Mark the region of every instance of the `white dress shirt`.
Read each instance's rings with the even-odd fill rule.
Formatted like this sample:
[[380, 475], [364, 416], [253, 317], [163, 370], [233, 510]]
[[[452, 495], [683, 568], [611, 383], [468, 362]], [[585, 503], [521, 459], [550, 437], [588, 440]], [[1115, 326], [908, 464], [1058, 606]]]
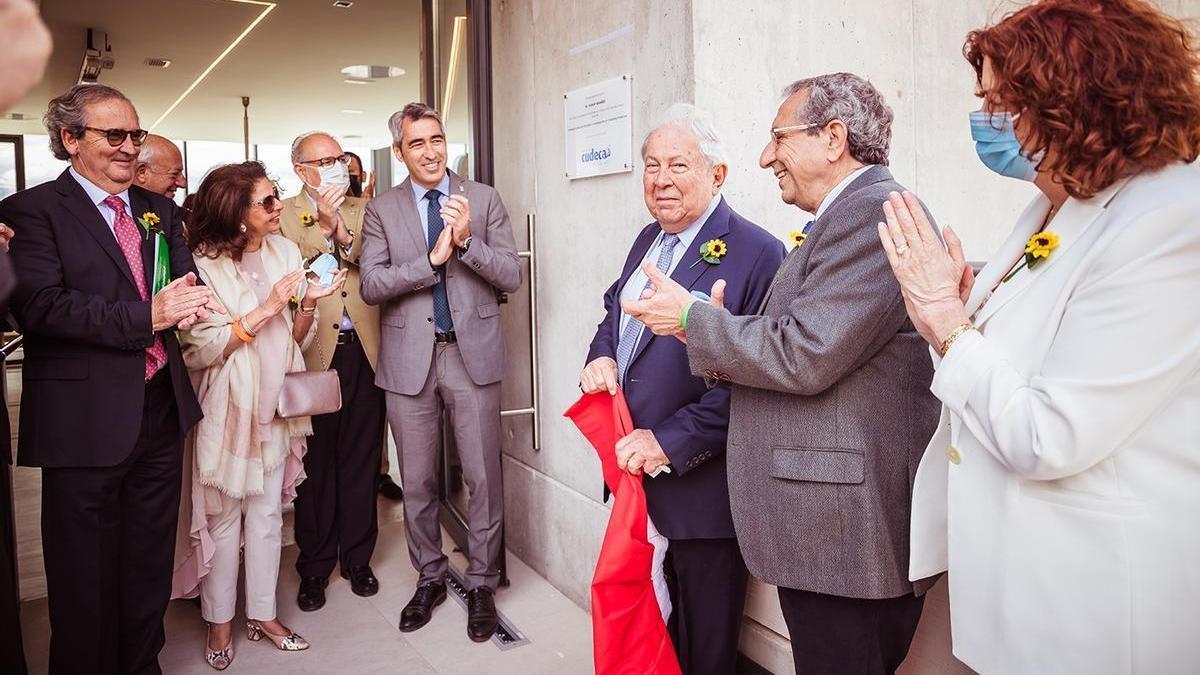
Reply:
[[[73, 166], [68, 169], [71, 176], [79, 183], [110, 229], [116, 238], [115, 229], [115, 213], [104, 201], [112, 195], [77, 172]], [[132, 217], [132, 210], [128, 190], [126, 189], [116, 195], [124, 202], [127, 213]]]

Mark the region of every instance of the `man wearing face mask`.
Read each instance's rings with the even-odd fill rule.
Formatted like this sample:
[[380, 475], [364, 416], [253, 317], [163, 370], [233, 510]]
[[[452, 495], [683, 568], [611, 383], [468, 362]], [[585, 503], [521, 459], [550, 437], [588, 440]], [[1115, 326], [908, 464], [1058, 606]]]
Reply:
[[313, 431], [304, 461], [307, 478], [297, 489], [295, 531], [299, 552], [296, 565], [301, 581], [296, 602], [302, 611], [315, 611], [325, 605], [325, 587], [336, 564], [356, 595], [371, 596], [378, 592], [378, 582], [369, 565], [377, 538], [376, 485], [383, 439], [384, 394], [374, 383], [380, 332], [378, 310], [361, 299], [358, 262], [362, 239], [359, 235], [366, 203], [363, 199], [347, 196], [349, 159], [335, 139], [322, 131], [300, 135], [292, 144], [293, 169], [305, 186], [300, 193], [285, 200], [281, 221], [282, 233], [298, 245], [306, 261], [324, 253], [334, 256], [348, 273], [342, 290], [318, 301], [320, 321], [316, 336], [304, 355], [308, 370], [336, 369], [340, 379], [343, 405], [338, 412], [313, 417]]

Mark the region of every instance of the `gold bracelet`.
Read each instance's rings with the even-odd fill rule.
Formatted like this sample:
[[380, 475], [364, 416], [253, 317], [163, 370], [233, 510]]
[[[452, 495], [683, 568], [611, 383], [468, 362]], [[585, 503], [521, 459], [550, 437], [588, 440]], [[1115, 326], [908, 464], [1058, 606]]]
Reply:
[[976, 328], [972, 322], [967, 321], [954, 328], [946, 338], [941, 343], [939, 350], [939, 356], [944, 357], [957, 339], [967, 332]]
[[302, 305], [298, 305], [298, 313], [305, 316], [310, 316], [314, 314], [317, 308], [316, 304], [307, 309]]

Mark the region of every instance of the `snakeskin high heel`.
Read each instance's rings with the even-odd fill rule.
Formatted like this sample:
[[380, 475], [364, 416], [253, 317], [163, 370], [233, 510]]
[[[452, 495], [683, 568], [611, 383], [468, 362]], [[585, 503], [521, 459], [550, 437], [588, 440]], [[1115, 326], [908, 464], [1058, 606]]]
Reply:
[[[213, 650], [208, 647], [209, 642], [206, 637], [205, 650], [205, 661], [215, 670], [222, 671], [226, 669], [231, 665], [234, 658], [234, 653], [233, 638], [231, 633], [229, 643], [225, 648], [218, 650]], [[211, 633], [212, 623], [207, 623], [209, 635]]]
[[306, 640], [296, 633], [292, 632], [284, 636], [275, 635], [267, 631], [259, 622], [248, 620], [246, 626], [248, 640], [255, 642], [261, 641], [265, 636], [278, 649], [282, 651], [301, 651], [306, 650], [311, 646]]

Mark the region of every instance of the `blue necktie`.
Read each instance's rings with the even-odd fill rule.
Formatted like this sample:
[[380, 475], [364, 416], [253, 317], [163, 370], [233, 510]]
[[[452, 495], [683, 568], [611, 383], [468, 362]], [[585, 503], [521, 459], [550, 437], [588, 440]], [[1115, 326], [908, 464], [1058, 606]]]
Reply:
[[[439, 277], [439, 282], [433, 286], [433, 308], [435, 328], [436, 332], [447, 333], [454, 330], [446, 289], [445, 264], [436, 269]], [[432, 251], [444, 227], [444, 221], [440, 213], [439, 199], [442, 194], [436, 188], [426, 192], [427, 204], [427, 234], [428, 250]]]
[[[623, 384], [629, 361], [639, 340], [644, 324], [631, 316], [621, 334], [616, 354], [620, 383]], [[664, 233], [656, 267], [665, 274], [669, 268], [673, 253], [673, 249], [679, 240], [678, 234]], [[644, 291], [652, 287], [652, 282], [648, 279], [638, 295], [639, 300]]]

